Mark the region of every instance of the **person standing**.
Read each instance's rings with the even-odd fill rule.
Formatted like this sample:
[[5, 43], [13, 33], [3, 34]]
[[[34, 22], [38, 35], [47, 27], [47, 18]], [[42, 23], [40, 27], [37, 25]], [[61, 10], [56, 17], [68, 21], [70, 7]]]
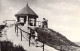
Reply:
[[42, 23], [42, 28], [48, 28], [48, 19], [47, 21], [44, 17]]

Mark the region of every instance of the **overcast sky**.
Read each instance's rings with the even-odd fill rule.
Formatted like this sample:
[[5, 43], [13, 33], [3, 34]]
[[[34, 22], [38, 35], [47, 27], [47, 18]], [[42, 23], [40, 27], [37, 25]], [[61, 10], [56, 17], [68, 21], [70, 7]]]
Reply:
[[[65, 36], [72, 41], [80, 42], [80, 0], [28, 0], [29, 5], [39, 17], [38, 20], [42, 20], [42, 19], [44, 16], [47, 20], [48, 18], [49, 28], [50, 28], [56, 31], [61, 33], [61, 34]], [[3, 20], [8, 19], [16, 19], [14, 16], [17, 12], [26, 6], [27, 2], [27, 0], [0, 0], [0, 24]]]

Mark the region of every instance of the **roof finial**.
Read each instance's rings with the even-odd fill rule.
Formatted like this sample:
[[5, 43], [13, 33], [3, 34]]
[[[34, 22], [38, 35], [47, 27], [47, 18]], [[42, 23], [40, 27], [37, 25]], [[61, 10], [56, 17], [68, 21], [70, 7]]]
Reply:
[[27, 4], [28, 6], [28, 1]]
[[28, 0], [25, 0], [26, 4], [27, 2], [26, 6], [28, 6]]
[[28, 6], [28, 1], [27, 4], [26, 6]]

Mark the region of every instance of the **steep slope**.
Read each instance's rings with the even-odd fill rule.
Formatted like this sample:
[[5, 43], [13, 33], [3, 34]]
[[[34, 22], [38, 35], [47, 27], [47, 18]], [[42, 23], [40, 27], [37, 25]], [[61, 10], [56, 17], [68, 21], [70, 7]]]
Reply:
[[48, 29], [48, 30], [37, 27], [36, 29], [35, 29], [38, 34], [38, 37], [39, 41], [43, 42], [48, 45], [59, 50], [63, 49], [64, 50], [68, 51], [72, 49], [72, 50], [76, 51], [74, 49], [78, 50], [76, 49], [79, 48], [80, 48], [80, 46], [77, 45], [69, 40], [64, 36], [57, 32], [51, 29]]

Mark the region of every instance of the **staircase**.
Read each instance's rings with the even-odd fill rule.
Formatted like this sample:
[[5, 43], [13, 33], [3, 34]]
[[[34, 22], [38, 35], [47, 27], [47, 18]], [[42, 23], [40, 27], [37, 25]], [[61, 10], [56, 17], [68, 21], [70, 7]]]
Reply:
[[[28, 39], [29, 41], [28, 37], [25, 36], [27, 36], [27, 34], [23, 34], [26, 38], [25, 40], [25, 38], [23, 37], [21, 42], [21, 34], [19, 30], [18, 35], [17, 37], [17, 34], [15, 32], [15, 26], [10, 26], [12, 27], [7, 27], [3, 30], [8, 30], [6, 32], [4, 31], [1, 33], [3, 34], [1, 39], [2, 41], [5, 40], [11, 41], [15, 44], [13, 45], [17, 44], [15, 45], [21, 45], [25, 48], [23, 49], [26, 49], [26, 51], [33, 51], [31, 50], [36, 51], [43, 51], [42, 47], [36, 47], [34, 40], [35, 39], [31, 39], [31, 46], [29, 46], [29, 42]], [[57, 51], [57, 50], [53, 48], [46, 45], [45, 46], [45, 51]], [[43, 44], [39, 42], [38, 41], [38, 45], [41, 46]], [[5, 33], [5, 34], [4, 35], [4, 33]]]

